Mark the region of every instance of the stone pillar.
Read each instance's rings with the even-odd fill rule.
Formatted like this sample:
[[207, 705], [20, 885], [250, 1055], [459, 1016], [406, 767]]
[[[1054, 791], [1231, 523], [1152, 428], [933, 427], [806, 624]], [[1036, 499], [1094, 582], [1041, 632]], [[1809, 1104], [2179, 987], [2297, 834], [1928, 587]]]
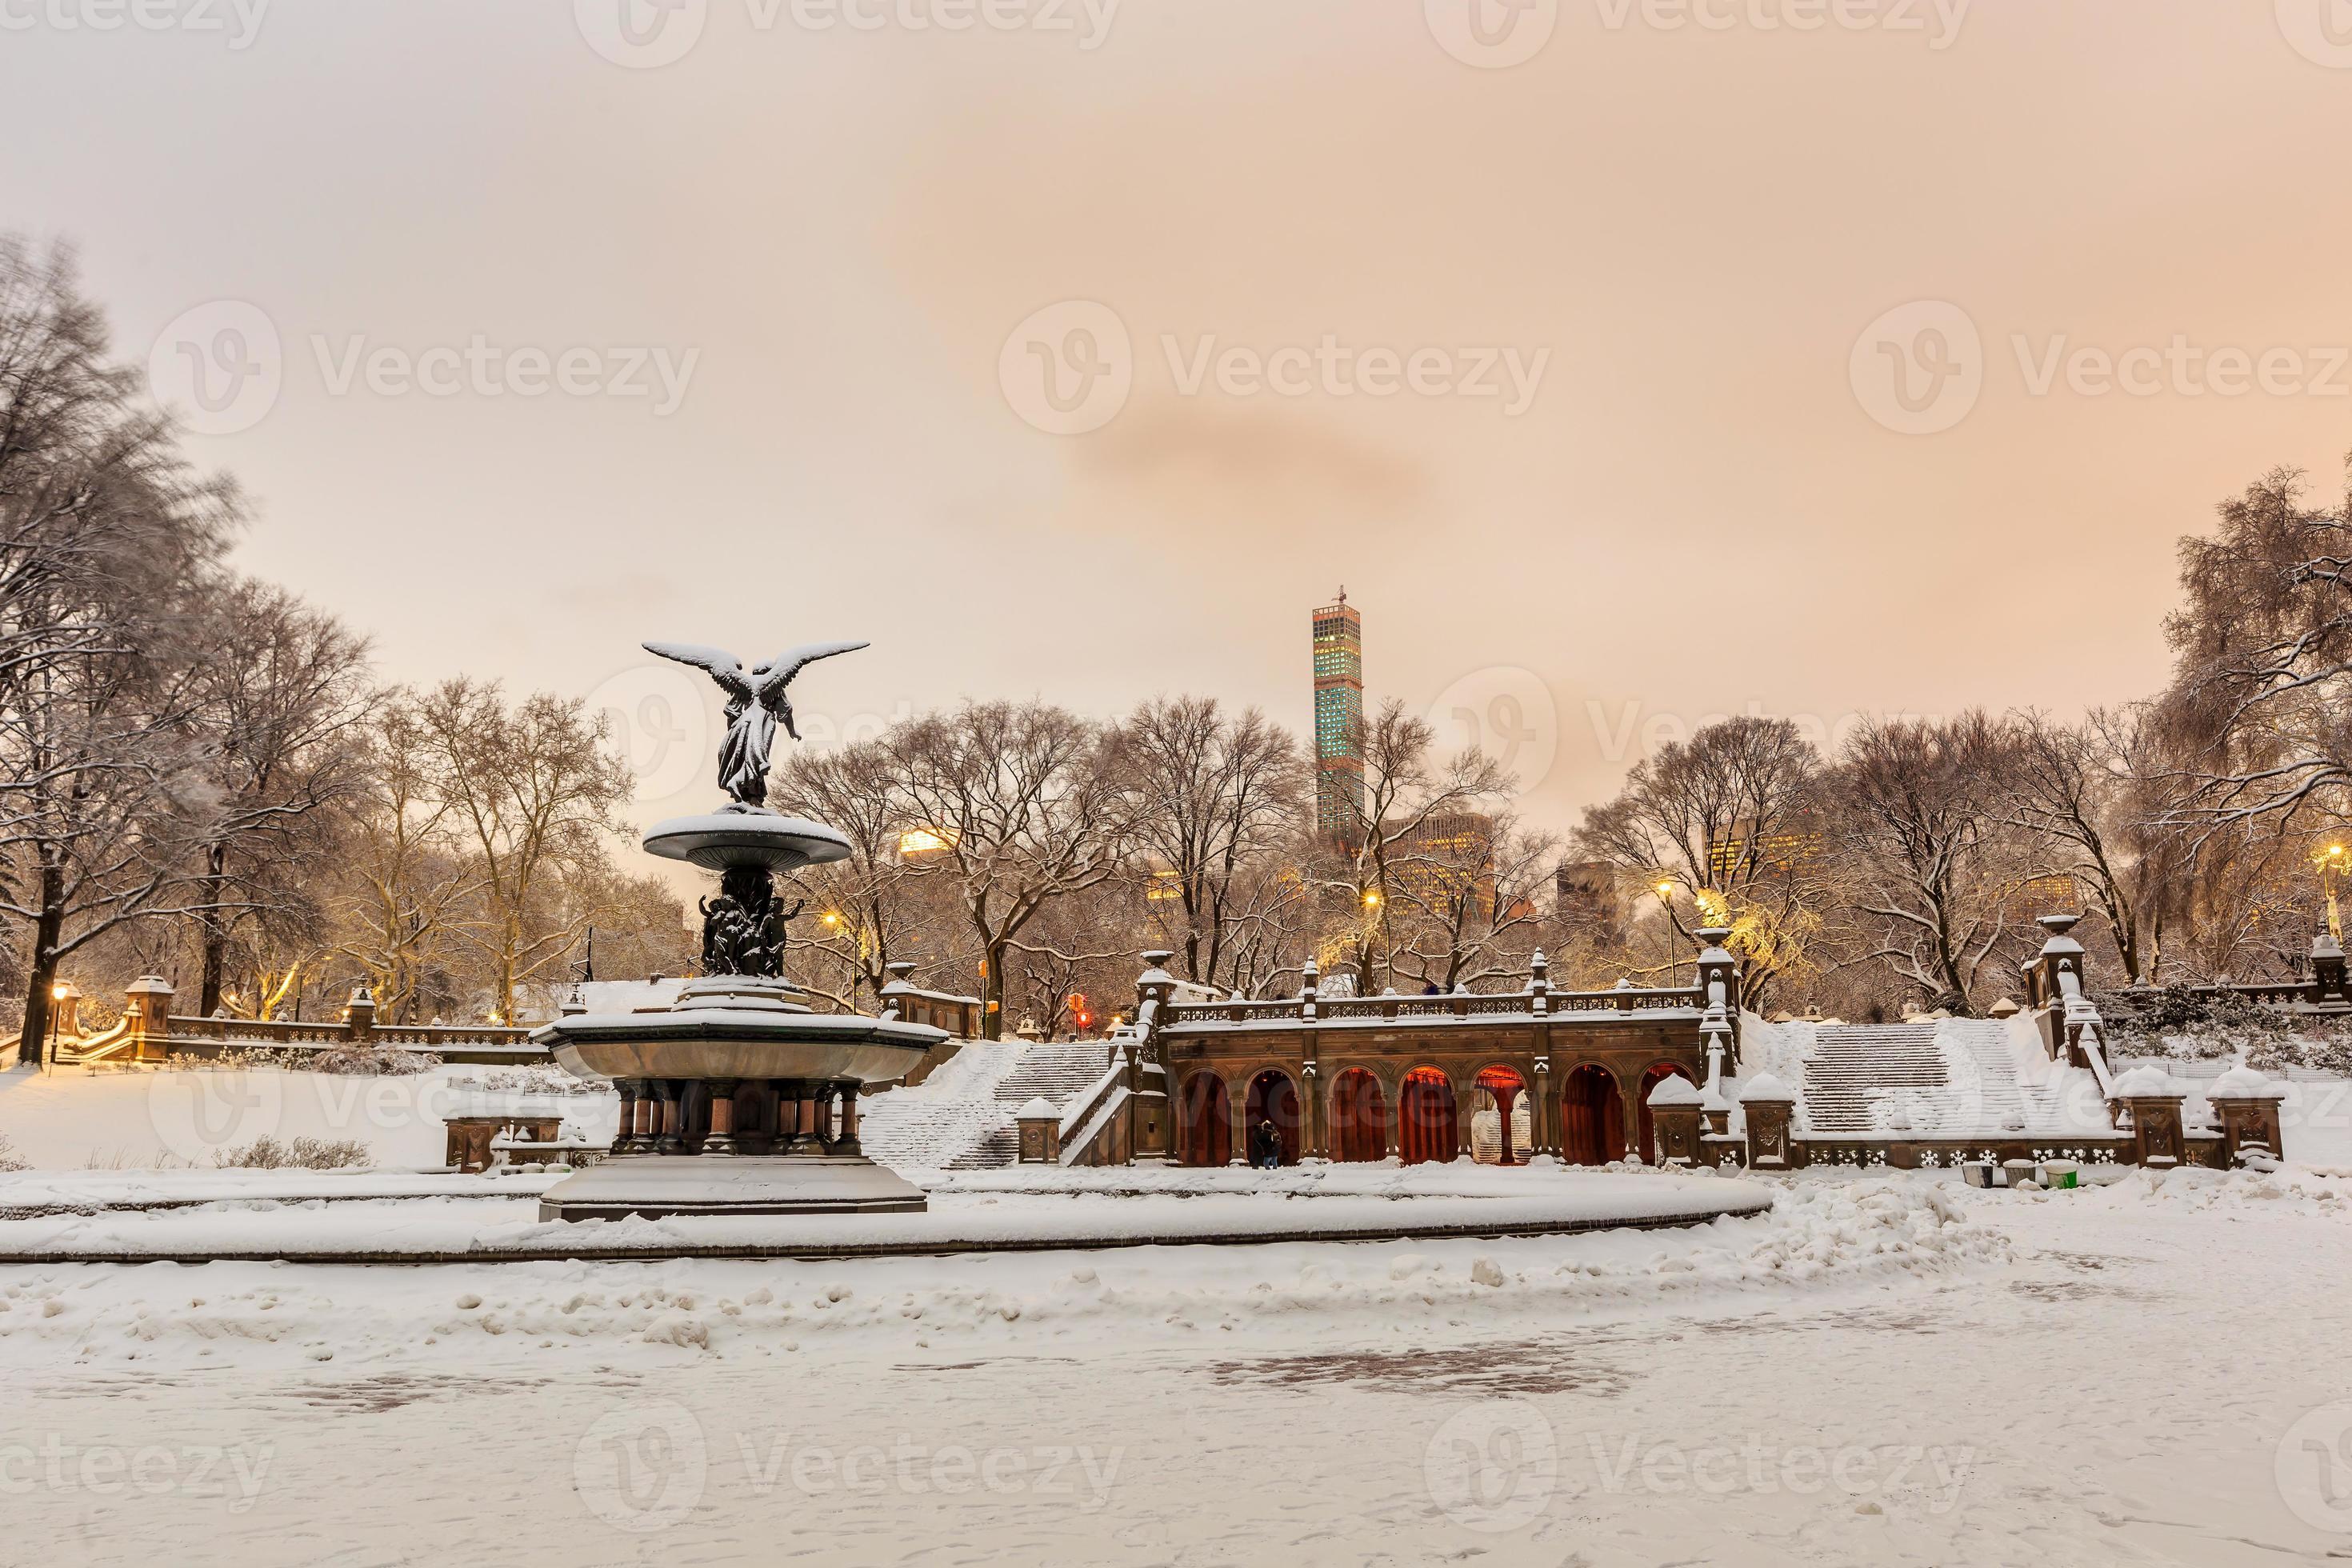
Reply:
[[135, 1060], [161, 1060], [165, 1056], [169, 1031], [169, 1016], [174, 992], [171, 984], [162, 976], [144, 975], [132, 982], [126, 989], [125, 1006], [127, 1018], [135, 1041], [131, 1052]]
[[1658, 1163], [1663, 1167], [1689, 1169], [1701, 1163], [1699, 1138], [1703, 1122], [1703, 1094], [1680, 1076], [1667, 1076], [1654, 1086], [1648, 1099]]
[[1231, 1151], [1228, 1163], [1232, 1166], [1247, 1166], [1250, 1162], [1247, 1081], [1236, 1089], [1229, 1083], [1227, 1098], [1229, 1117], [1232, 1129]]
[[1018, 1128], [1018, 1163], [1027, 1164], [1056, 1164], [1060, 1157], [1060, 1115], [1051, 1102], [1040, 1096], [1021, 1108], [1015, 1117]]
[[2181, 1165], [2187, 1156], [2181, 1110], [2187, 1090], [2160, 1068], [2146, 1066], [2126, 1074], [2113, 1085], [2115, 1100], [2133, 1133], [2133, 1158], [2137, 1164], [2165, 1170]]
[[376, 1005], [369, 987], [362, 984], [352, 993], [345, 1009], [345, 1016], [353, 1046], [369, 1044], [375, 1020]]
[[684, 1098], [681, 1085], [672, 1080], [657, 1079], [651, 1084], [655, 1094], [656, 1119], [651, 1152], [666, 1155], [683, 1155], [688, 1152], [683, 1135]]
[[1156, 949], [1142, 954], [1147, 966], [1137, 982], [1137, 1017], [1140, 1034], [1129, 1058], [1128, 1084], [1130, 1099], [1128, 1109], [1130, 1161], [1138, 1163], [1170, 1164], [1177, 1156], [1171, 1076], [1166, 1065], [1164, 1042], [1159, 1033], [1172, 998], [1175, 981], [1164, 967], [1173, 952]]
[[1736, 1060], [1740, 1000], [1738, 961], [1726, 945], [1732, 933], [1730, 928], [1723, 926], [1702, 927], [1696, 933], [1702, 945], [1696, 964], [1701, 1005], [1711, 1011], [1719, 1005], [1725, 1015]]
[[1299, 1089], [1302, 1100], [1301, 1112], [1306, 1124], [1303, 1129], [1302, 1159], [1326, 1160], [1329, 1159], [1328, 1093], [1320, 1083], [1318, 1064], [1313, 1054], [1314, 1043], [1309, 1036], [1305, 1047], [1307, 1054], [1302, 1064]]
[[713, 1079], [707, 1085], [709, 1100], [709, 1129], [703, 1141], [701, 1152], [706, 1155], [727, 1156], [740, 1152], [735, 1135], [735, 1092], [738, 1086], [734, 1079]]
[[1551, 1084], [1551, 1063], [1549, 1055], [1537, 1055], [1533, 1063], [1534, 1076], [1528, 1090], [1533, 1099], [1531, 1113], [1531, 1134], [1535, 1143], [1535, 1152], [1557, 1158], [1560, 1155], [1562, 1145], [1559, 1110]]
[[2315, 938], [2311, 951], [2316, 1002], [2324, 1004], [2332, 1000], [2352, 1002], [2352, 979], [2347, 979], [2347, 961], [2343, 947], [2331, 932], [2323, 928]]
[[2276, 1160], [2284, 1157], [2280, 1106], [2287, 1092], [2285, 1087], [2242, 1065], [2231, 1069], [2208, 1089], [2208, 1099], [2221, 1122], [2226, 1166], [2235, 1167], [2245, 1154], [2263, 1154]]
[[645, 1086], [641, 1080], [627, 1079], [614, 1079], [619, 1100], [619, 1113], [614, 1139], [609, 1148], [608, 1154], [616, 1157], [630, 1152], [629, 1146], [638, 1109], [645, 1093]]
[[818, 1086], [804, 1080], [790, 1080], [783, 1085], [784, 1101], [792, 1130], [788, 1143], [779, 1152], [793, 1156], [811, 1157], [821, 1156], [826, 1152], [817, 1127]]
[[858, 1134], [860, 1085], [855, 1080], [842, 1080], [838, 1085], [839, 1122], [834, 1152], [843, 1156], [862, 1157], [862, 1147]]
[[1748, 1165], [1754, 1171], [1785, 1171], [1796, 1168], [1797, 1155], [1793, 1141], [1795, 1096], [1787, 1087], [1770, 1074], [1762, 1074], [1747, 1083], [1738, 1097], [1747, 1122]]

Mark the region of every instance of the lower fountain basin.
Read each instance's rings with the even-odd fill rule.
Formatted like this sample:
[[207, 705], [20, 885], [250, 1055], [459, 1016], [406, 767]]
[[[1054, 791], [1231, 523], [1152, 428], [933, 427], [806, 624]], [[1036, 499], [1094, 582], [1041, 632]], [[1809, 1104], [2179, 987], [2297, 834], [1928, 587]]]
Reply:
[[637, 1079], [856, 1080], [862, 1085], [895, 1082], [915, 1068], [948, 1035], [937, 1028], [888, 1019], [719, 1006], [623, 1015], [578, 1015], [562, 1018], [535, 1031], [533, 1040], [550, 1047], [557, 1063], [579, 1076]]

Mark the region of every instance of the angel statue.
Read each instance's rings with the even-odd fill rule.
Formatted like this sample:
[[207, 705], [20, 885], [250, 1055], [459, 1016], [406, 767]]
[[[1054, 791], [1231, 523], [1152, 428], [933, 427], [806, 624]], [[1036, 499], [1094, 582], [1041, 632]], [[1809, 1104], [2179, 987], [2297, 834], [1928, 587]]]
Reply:
[[796, 742], [800, 740], [786, 691], [791, 682], [809, 663], [870, 647], [863, 641], [814, 644], [797, 647], [753, 668], [747, 676], [740, 659], [714, 647], [649, 641], [642, 646], [654, 655], [706, 669], [727, 695], [728, 731], [719, 753], [719, 783], [741, 807], [764, 807], [773, 734], [778, 723]]

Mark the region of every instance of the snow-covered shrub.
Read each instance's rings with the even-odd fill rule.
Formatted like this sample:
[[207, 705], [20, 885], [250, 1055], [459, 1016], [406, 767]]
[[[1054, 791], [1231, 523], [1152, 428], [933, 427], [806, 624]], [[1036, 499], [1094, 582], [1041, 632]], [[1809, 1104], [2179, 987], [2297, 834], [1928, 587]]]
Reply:
[[218, 1068], [268, 1068], [341, 1076], [411, 1076], [432, 1071], [443, 1065], [441, 1057], [431, 1053], [383, 1047], [340, 1047], [319, 1050], [292, 1047], [266, 1047], [226, 1051], [216, 1058], [174, 1058], [167, 1065], [194, 1069]]
[[2201, 994], [2183, 984], [2158, 988], [2144, 987], [2100, 994], [2095, 999], [2108, 1030], [2110, 1058], [2162, 1058], [2183, 1060], [2215, 1060], [2242, 1057], [2258, 1070], [2276, 1074], [2291, 1067], [2352, 1074], [2352, 1026], [2342, 1020], [2311, 1018], [2260, 1004], [2232, 991]]
[[557, 1068], [528, 1067], [453, 1078], [448, 1088], [460, 1092], [510, 1093], [538, 1096], [567, 1096], [606, 1095], [614, 1092], [610, 1080], [583, 1079]]
[[373, 1162], [369, 1144], [360, 1140], [328, 1141], [300, 1135], [284, 1142], [266, 1133], [249, 1145], [214, 1152], [213, 1163], [220, 1168], [331, 1170], [367, 1166]]
[[5, 1131], [0, 1131], [0, 1172], [16, 1172], [29, 1169], [28, 1163], [17, 1154], [12, 1141]]

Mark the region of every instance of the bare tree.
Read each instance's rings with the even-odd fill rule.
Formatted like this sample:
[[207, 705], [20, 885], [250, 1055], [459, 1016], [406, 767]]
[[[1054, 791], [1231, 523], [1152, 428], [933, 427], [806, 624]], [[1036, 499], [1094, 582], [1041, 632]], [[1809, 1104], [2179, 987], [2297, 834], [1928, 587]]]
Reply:
[[2310, 816], [2342, 823], [2352, 782], [2352, 503], [2333, 512], [2307, 506], [2303, 472], [2279, 468], [2221, 506], [2218, 534], [2181, 542], [2181, 579], [2188, 601], [2166, 624], [2179, 663], [2164, 719], [2172, 735], [2189, 753], [2195, 788], [2185, 809], [2209, 825], [2262, 818], [2287, 827]]
[[449, 804], [450, 816], [479, 863], [480, 911], [457, 928], [487, 958], [493, 1010], [499, 1019], [513, 1018], [518, 987], [569, 960], [598, 910], [556, 898], [564, 874], [601, 867], [633, 783], [627, 765], [605, 750], [602, 723], [589, 717], [579, 701], [541, 693], [509, 707], [499, 685], [458, 678], [423, 694], [416, 712], [430, 748], [433, 793]]
[[[1797, 726], [1786, 721], [1741, 716], [1706, 726], [1685, 742], [1671, 742], [1633, 768], [1617, 799], [1587, 810], [1576, 843], [1582, 857], [1613, 867], [1625, 879], [1647, 888], [1663, 881], [1690, 891], [1705, 919], [1731, 928], [1730, 947], [1741, 963], [1741, 995], [1759, 1008], [1775, 989], [1814, 973], [1808, 947], [1834, 902], [1833, 868], [1823, 837], [1822, 761]], [[1677, 910], [1668, 902], [1665, 914], [1680, 941], [1690, 940]]]
[[1548, 893], [1560, 856], [1558, 837], [1527, 829], [1508, 812], [1497, 812], [1478, 830], [1433, 851], [1399, 878], [1399, 898], [1413, 915], [1394, 961], [1399, 973], [1429, 989], [1449, 993], [1503, 979], [1524, 981], [1544, 921]]
[[891, 760], [892, 789], [916, 851], [908, 859], [919, 874], [942, 878], [953, 887], [961, 920], [977, 946], [982, 974], [985, 1038], [1003, 1038], [1007, 957], [1013, 943], [1051, 900], [1098, 886], [1120, 871], [1129, 851], [1129, 799], [1116, 736], [1063, 710], [1039, 702], [967, 704], [952, 713], [925, 716], [897, 725], [880, 740]]
[[1434, 756], [1433, 727], [1392, 699], [1358, 726], [1355, 740], [1365, 768], [1361, 806], [1349, 803], [1350, 818], [1337, 838], [1319, 845], [1318, 882], [1339, 923], [1331, 942], [1355, 973], [1360, 991], [1369, 995], [1392, 971], [1391, 955], [1399, 944], [1395, 910], [1407, 875], [1444, 876], [1464, 843], [1492, 837], [1492, 814], [1513, 786], [1509, 775], [1475, 748], [1444, 760]]
[[1948, 721], [1874, 721], [1853, 734], [1838, 773], [1844, 818], [1841, 839], [1855, 870], [1858, 910], [1876, 924], [1877, 940], [1869, 955], [1957, 1013], [1975, 1015], [1974, 991], [1982, 970], [2013, 930], [2010, 904], [2024, 877], [2001, 839], [2000, 782], [2013, 766], [2013, 742], [2005, 727], [1979, 710]]
[[396, 690], [381, 696], [362, 731], [362, 751], [356, 772], [360, 787], [339, 804], [340, 837], [334, 907], [340, 933], [336, 951], [368, 977], [383, 1019], [415, 1023], [426, 974], [456, 941], [455, 925], [480, 886], [480, 867], [453, 839], [450, 824], [456, 803], [436, 792], [433, 739], [414, 692]]
[[1301, 829], [1307, 775], [1297, 742], [1254, 708], [1228, 714], [1213, 698], [1162, 698], [1143, 703], [1124, 725], [1124, 742], [1134, 771], [1136, 845], [1150, 861], [1147, 908], [1162, 942], [1175, 952], [1183, 977], [1205, 984], [1239, 988], [1244, 978], [1232, 951], [1238, 925], [1249, 918], [1261, 868], [1294, 844]]
[[366, 710], [365, 644], [334, 618], [278, 587], [240, 579], [222, 585], [208, 597], [203, 646], [195, 666], [192, 736], [202, 789], [191, 900], [199, 931], [202, 1014], [220, 1007], [233, 937], [244, 921], [299, 903], [319, 859], [321, 811], [354, 782], [346, 737]]
[[922, 945], [932, 901], [899, 849], [909, 825], [893, 792], [893, 754], [883, 743], [869, 740], [829, 752], [797, 751], [779, 773], [772, 799], [779, 807], [828, 824], [848, 838], [852, 853], [843, 861], [805, 869], [795, 877], [817, 910], [809, 943], [830, 953], [851, 979], [844, 1003], [854, 1006], [859, 990], [878, 1001], [891, 963], [911, 960]]
[[100, 313], [80, 295], [70, 256], [0, 237], [0, 909], [27, 927], [24, 967], [28, 990], [21, 1036], [34, 1056], [45, 1049], [51, 991], [61, 959], [108, 932], [165, 910], [181, 868], [175, 847], [184, 793], [180, 729], [189, 711], [184, 627], [196, 606], [193, 591], [215, 563], [239, 512], [233, 489], [189, 471], [163, 415], [133, 406], [136, 373], [110, 362]]

